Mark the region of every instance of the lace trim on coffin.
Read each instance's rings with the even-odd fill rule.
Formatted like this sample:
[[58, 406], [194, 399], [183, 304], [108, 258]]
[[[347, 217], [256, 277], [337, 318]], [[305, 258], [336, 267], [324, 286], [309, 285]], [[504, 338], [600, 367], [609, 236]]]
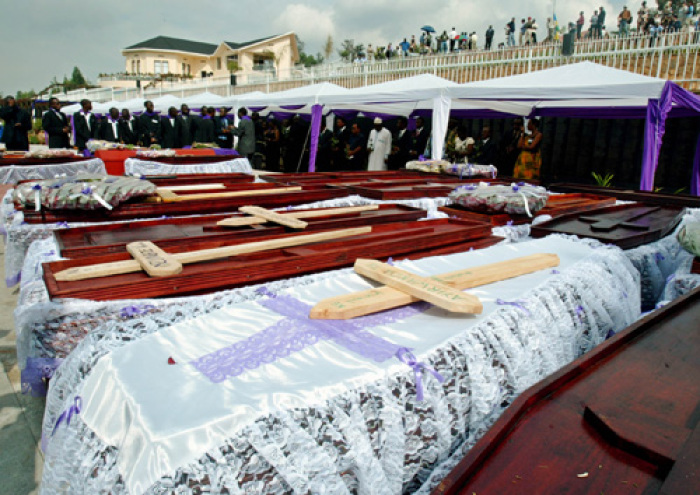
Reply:
[[281, 359], [323, 340], [330, 340], [364, 357], [379, 362], [385, 361], [395, 356], [402, 346], [396, 345], [372, 334], [363, 329], [395, 322], [427, 310], [430, 304], [420, 303], [348, 321], [335, 320], [330, 321], [308, 319], [308, 315], [312, 307], [290, 296], [281, 296], [259, 301], [261, 305], [285, 316], [282, 320], [248, 338], [189, 362], [212, 381], [216, 383]]
[[[600, 248], [589, 261], [580, 262], [524, 297], [531, 317], [514, 307], [502, 307], [484, 321], [421, 358], [445, 378], [443, 385], [432, 379], [426, 382], [424, 402], [416, 402], [413, 371], [406, 366], [380, 380], [343, 393], [316, 406], [276, 412], [261, 418], [194, 460], [163, 477], [145, 493], [185, 493], [203, 491], [214, 493], [292, 493], [300, 487], [310, 491], [324, 486], [326, 493], [413, 493], [422, 487], [427, 492], [461, 457], [520, 392], [604, 340], [609, 330], [618, 331], [633, 322], [639, 314], [639, 275], [620, 250]], [[107, 492], [128, 493], [117, 469], [118, 448], [103, 444], [77, 416], [70, 428], [60, 429], [49, 444], [43, 476], [43, 487], [65, 487], [68, 491], [90, 493]], [[56, 371], [47, 402], [45, 428], [52, 428], [58, 415], [72, 401], [82, 381], [103, 354], [192, 315], [193, 307], [179, 306], [139, 320], [109, 323], [89, 335]]]

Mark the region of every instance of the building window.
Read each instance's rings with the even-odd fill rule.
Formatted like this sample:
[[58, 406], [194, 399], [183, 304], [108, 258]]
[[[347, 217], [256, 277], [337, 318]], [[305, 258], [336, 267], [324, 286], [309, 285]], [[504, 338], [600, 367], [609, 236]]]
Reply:
[[222, 57], [218, 57], [217, 60], [217, 70], [221, 70], [222, 68]]
[[154, 63], [154, 72], [156, 75], [167, 74], [169, 73], [168, 62], [169, 61], [159, 60], [155, 60]]
[[137, 74], [141, 74], [141, 69], [140, 62], [142, 61], [138, 60], [137, 59], [136, 65], [137, 63], [137, 68], [136, 70]]
[[136, 62], [137, 61], [133, 60], [131, 62], [131, 73], [136, 73]]
[[271, 55], [267, 54], [255, 54], [253, 57], [253, 70], [274, 70], [274, 60]]
[[181, 73], [182, 75], [186, 75], [186, 65], [187, 64], [183, 63], [181, 65]]
[[187, 74], [190, 75], [191, 73], [191, 68], [190, 64], [187, 64]]

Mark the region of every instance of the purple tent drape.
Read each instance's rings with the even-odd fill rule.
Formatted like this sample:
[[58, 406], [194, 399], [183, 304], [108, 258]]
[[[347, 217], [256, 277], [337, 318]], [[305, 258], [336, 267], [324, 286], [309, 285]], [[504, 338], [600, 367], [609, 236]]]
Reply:
[[700, 134], [697, 141], [693, 165], [691, 180], [691, 186], [690, 190], [692, 195], [700, 196]]
[[321, 123], [323, 116], [323, 106], [316, 104], [312, 106], [311, 113], [311, 127], [310, 142], [309, 165], [308, 172], [315, 172], [316, 168], [316, 161], [318, 146], [318, 141], [320, 133]]
[[[700, 98], [670, 81], [667, 81], [658, 100], [650, 100], [647, 109], [647, 115], [644, 139], [644, 149], [640, 190], [653, 191], [654, 177], [658, 164], [658, 158], [665, 130], [665, 122], [674, 105], [679, 108], [684, 108], [700, 113]], [[700, 159], [700, 146], [697, 146], [691, 180], [691, 190], [692, 194], [698, 195], [698, 184], [700, 180], [700, 167], [698, 163]]]

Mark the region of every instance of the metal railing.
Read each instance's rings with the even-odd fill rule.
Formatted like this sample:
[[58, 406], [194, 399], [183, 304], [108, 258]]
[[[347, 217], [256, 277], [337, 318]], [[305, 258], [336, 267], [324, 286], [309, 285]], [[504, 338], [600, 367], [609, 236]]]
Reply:
[[73, 101], [88, 97], [94, 101], [125, 100], [140, 95], [150, 99], [167, 94], [186, 97], [206, 91], [223, 96], [228, 96], [255, 91], [271, 92], [284, 90], [322, 82], [331, 82], [347, 88], [353, 88], [429, 73], [460, 83], [516, 75], [583, 61], [590, 61], [639, 74], [671, 80], [692, 91], [700, 91], [700, 67], [698, 63], [700, 32], [684, 31], [675, 33], [607, 37], [602, 39], [584, 39], [574, 43], [574, 53], [568, 56], [562, 55], [562, 43], [556, 42], [499, 49], [465, 51], [454, 53], [401, 57], [375, 62], [326, 64], [309, 68], [295, 68], [288, 71], [279, 71], [275, 74], [256, 71], [248, 73], [236, 73], [236, 86], [231, 86], [229, 77], [208, 78], [177, 82], [158, 82], [158, 86], [141, 89], [102, 89], [73, 91], [58, 96]]

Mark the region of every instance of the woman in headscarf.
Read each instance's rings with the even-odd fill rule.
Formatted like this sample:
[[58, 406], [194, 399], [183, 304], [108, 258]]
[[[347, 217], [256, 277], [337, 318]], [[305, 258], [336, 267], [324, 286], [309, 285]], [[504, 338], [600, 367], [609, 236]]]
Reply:
[[527, 127], [530, 132], [529, 134], [522, 132], [518, 142], [518, 148], [520, 151], [514, 169], [514, 177], [519, 179], [536, 180], [540, 178], [541, 160], [541, 156], [540, 149], [543, 136], [539, 129], [539, 121], [536, 119], [530, 119], [527, 125]]

